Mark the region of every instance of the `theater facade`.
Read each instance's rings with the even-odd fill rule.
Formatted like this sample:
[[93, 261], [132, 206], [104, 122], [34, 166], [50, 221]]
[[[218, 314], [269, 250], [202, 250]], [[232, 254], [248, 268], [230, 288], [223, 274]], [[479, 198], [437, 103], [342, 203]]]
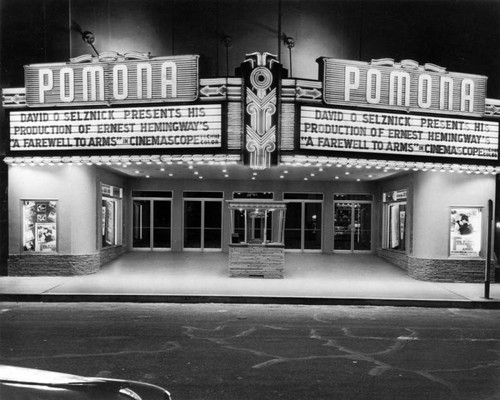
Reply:
[[36, 276], [89, 274], [98, 272], [101, 266], [129, 251], [219, 252], [228, 253], [228, 276], [286, 278], [286, 259], [296, 252], [333, 254], [338, 253], [373, 253], [397, 265], [413, 277], [420, 280], [483, 282], [485, 260], [494, 243], [488, 238], [488, 226], [495, 226], [494, 216], [497, 178], [500, 101], [486, 98], [487, 77], [450, 71], [443, 67], [406, 60], [379, 59], [365, 62], [318, 57], [318, 80], [291, 78], [275, 56], [268, 53], [248, 53], [233, 77], [200, 78], [198, 55], [151, 57], [146, 54], [103, 53], [99, 56], [82, 56], [61, 63], [25, 65], [25, 88], [3, 88], [3, 103], [9, 128], [9, 147], [4, 162], [8, 164], [9, 248], [8, 274]]

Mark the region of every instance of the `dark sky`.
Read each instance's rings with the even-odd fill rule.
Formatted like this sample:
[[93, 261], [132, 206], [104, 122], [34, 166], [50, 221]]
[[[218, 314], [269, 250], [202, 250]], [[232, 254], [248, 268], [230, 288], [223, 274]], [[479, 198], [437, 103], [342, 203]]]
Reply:
[[354, 60], [369, 61], [373, 58], [413, 59], [422, 64], [432, 63], [445, 67], [450, 71], [469, 73], [488, 76], [488, 98], [500, 98], [500, 0], [433, 1], [392, 0], [247, 0], [0, 0], [1, 30], [1, 87], [24, 87], [23, 64], [66, 61], [71, 57], [92, 52], [75, 29], [69, 29], [73, 20], [84, 30], [90, 30], [95, 34], [97, 51], [145, 51], [157, 56], [176, 54], [198, 54], [202, 56], [201, 77], [226, 76], [226, 51], [222, 39], [225, 34], [231, 36], [232, 44], [228, 51], [229, 75], [233, 74], [246, 55], [255, 51], [267, 51], [280, 56], [285, 68], [289, 68], [289, 53], [282, 40], [284, 34], [293, 37], [296, 45], [292, 50], [294, 77], [317, 79], [318, 69], [315, 60], [322, 56]]

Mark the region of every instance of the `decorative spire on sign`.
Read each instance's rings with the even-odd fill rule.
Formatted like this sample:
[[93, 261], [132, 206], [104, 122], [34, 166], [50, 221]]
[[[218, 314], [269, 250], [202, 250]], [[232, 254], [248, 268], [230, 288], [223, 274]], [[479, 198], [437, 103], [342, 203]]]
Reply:
[[245, 147], [246, 151], [245, 158], [246, 163], [253, 169], [265, 169], [276, 163], [277, 157], [276, 153], [277, 149], [276, 142], [278, 121], [277, 106], [278, 83], [280, 78], [281, 66], [277, 61], [277, 57], [268, 53], [251, 53], [242, 65], [246, 90], [245, 95]]

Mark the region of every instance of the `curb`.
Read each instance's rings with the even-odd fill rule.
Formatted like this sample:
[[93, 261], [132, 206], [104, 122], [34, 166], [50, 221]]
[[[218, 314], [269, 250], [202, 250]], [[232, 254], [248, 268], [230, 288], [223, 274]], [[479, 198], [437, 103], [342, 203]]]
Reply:
[[380, 306], [403, 307], [448, 308], [475, 309], [500, 309], [500, 302], [496, 300], [450, 300], [428, 299], [409, 299], [401, 298], [397, 299], [377, 298], [333, 298], [311, 297], [283, 297], [275, 296], [271, 297], [249, 296], [196, 295], [157, 295], [135, 294], [0, 294], [0, 302], [32, 302], [47, 303], [64, 302], [69, 303], [86, 302], [95, 303], [99, 302], [132, 303], [159, 303], [202, 304], [211, 303], [234, 304], [274, 304], [307, 305], [356, 306]]

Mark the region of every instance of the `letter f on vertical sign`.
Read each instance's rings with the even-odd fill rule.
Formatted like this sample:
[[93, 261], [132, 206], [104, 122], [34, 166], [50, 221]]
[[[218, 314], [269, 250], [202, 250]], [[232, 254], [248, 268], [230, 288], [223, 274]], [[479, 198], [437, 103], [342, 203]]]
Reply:
[[45, 100], [45, 92], [53, 89], [53, 74], [51, 70], [46, 68], [44, 68], [39, 70], [39, 102], [44, 104]]
[[345, 70], [344, 99], [346, 101], [350, 101], [350, 91], [359, 88], [360, 82], [360, 70], [356, 67], [350, 66], [346, 66]]

